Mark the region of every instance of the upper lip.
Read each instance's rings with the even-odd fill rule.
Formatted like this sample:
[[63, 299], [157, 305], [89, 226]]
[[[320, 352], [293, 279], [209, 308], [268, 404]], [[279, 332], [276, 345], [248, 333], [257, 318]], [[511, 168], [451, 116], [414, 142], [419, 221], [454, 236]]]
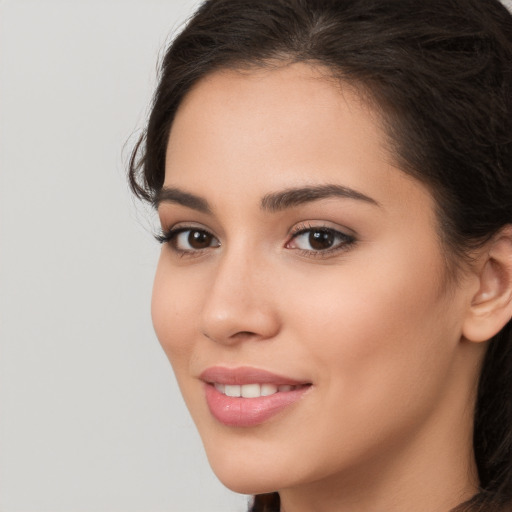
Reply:
[[306, 381], [301, 381], [273, 373], [266, 370], [246, 366], [231, 368], [220, 366], [214, 366], [206, 369], [200, 375], [200, 379], [208, 383], [214, 383], [232, 385], [240, 385], [257, 383], [262, 384], [287, 385], [296, 386], [310, 383]]

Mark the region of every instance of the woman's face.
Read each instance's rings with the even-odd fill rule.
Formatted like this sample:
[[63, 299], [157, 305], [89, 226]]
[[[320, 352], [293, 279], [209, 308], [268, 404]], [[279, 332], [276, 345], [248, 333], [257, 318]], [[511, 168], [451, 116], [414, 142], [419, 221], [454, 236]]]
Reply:
[[455, 443], [460, 431], [448, 433], [464, 414], [460, 399], [466, 392], [460, 342], [461, 328], [468, 302], [468, 291], [447, 282], [431, 195], [423, 185], [394, 167], [376, 116], [350, 88], [325, 79], [318, 71], [302, 63], [271, 70], [217, 72], [199, 82], [183, 101], [172, 127], [167, 154], [165, 182], [158, 210], [166, 241], [163, 245], [154, 286], [152, 313], [157, 336], [170, 360], [186, 402], [201, 435], [213, 470], [226, 485], [239, 492], [256, 493], [289, 488], [384, 468], [388, 462], [432, 450], [438, 442]]

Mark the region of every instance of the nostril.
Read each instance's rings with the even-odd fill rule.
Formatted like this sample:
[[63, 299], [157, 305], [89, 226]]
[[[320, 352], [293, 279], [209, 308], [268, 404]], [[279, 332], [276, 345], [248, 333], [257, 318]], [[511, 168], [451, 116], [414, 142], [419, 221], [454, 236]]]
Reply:
[[[256, 333], [249, 331], [238, 331], [228, 337], [234, 338], [237, 337], [243, 337], [254, 336], [257, 334]], [[215, 341], [215, 337], [205, 331], [204, 330], [202, 334], [206, 337]]]
[[[257, 333], [250, 331], [238, 331], [233, 334], [228, 336], [226, 339], [227, 342], [230, 338], [230, 340], [235, 341], [241, 341], [245, 339], [258, 337], [259, 335]], [[211, 340], [216, 342], [220, 340], [215, 337], [215, 336], [204, 331], [203, 330], [203, 335], [207, 338]]]
[[230, 336], [230, 338], [234, 343], [234, 341], [239, 342], [247, 340], [254, 340], [263, 338], [265, 337], [256, 332], [250, 331], [239, 331]]

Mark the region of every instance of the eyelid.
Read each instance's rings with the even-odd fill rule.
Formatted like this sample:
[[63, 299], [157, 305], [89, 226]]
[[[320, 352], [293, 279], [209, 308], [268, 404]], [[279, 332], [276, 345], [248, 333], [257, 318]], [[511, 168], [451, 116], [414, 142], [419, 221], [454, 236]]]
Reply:
[[[157, 241], [163, 244], [167, 244], [170, 248], [170, 249], [181, 257], [185, 256], [192, 257], [201, 255], [206, 251], [220, 246], [220, 242], [217, 236], [209, 229], [202, 225], [198, 225], [194, 223], [179, 223], [167, 228], [162, 228], [161, 233], [154, 236]], [[182, 249], [178, 247], [174, 243], [180, 234], [187, 232], [188, 231], [203, 232], [212, 238], [212, 239], [217, 241], [217, 244], [201, 248]]]
[[[311, 258], [327, 258], [335, 255], [340, 252], [347, 252], [357, 241], [356, 237], [350, 229], [337, 226], [335, 227], [325, 221], [307, 221], [295, 225], [290, 229], [285, 243], [284, 248], [297, 251], [303, 256]], [[219, 238], [208, 228], [201, 224], [180, 222], [173, 225], [169, 228], [162, 227], [161, 233], [154, 235], [157, 241], [168, 245], [172, 251], [182, 257], [186, 256], [189, 257], [199, 256], [210, 250], [222, 246]], [[335, 242], [332, 247], [306, 249], [299, 247], [293, 247], [293, 241], [303, 235], [314, 231], [332, 234]], [[207, 234], [211, 239], [216, 241], [215, 245], [207, 245], [203, 247], [179, 248], [176, 241], [180, 234], [189, 231], [195, 231]], [[188, 240], [188, 245], [190, 245], [190, 240]]]
[[[341, 252], [345, 252], [351, 249], [357, 241], [357, 239], [353, 231], [346, 228], [334, 227], [324, 221], [309, 221], [307, 222], [302, 222], [292, 227], [289, 233], [288, 239], [285, 245], [285, 248], [298, 251], [304, 256], [318, 258], [327, 258], [335, 255]], [[302, 249], [298, 247], [291, 247], [292, 241], [309, 232], [314, 232], [314, 231], [331, 233], [340, 240], [337, 244], [332, 247], [324, 249]], [[352, 233], [347, 233], [348, 230]]]
[[161, 219], [161, 226], [159, 232], [154, 234], [155, 239], [159, 242], [164, 243], [177, 234], [184, 231], [189, 230], [198, 229], [196, 230], [204, 231], [216, 237], [211, 229], [202, 224], [194, 222], [179, 222], [171, 223], [165, 222]]
[[327, 221], [317, 220], [312, 220], [308, 221], [302, 221], [296, 224], [289, 230], [288, 235], [290, 239], [306, 232], [314, 230], [319, 230], [336, 232], [345, 237], [357, 238], [357, 234], [353, 230], [343, 226], [337, 225], [333, 225], [333, 223]]

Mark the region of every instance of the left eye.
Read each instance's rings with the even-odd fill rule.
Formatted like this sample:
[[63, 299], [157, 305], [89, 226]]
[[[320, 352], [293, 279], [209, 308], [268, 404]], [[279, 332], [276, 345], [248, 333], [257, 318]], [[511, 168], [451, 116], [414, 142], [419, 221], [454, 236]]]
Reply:
[[309, 228], [296, 234], [287, 245], [287, 248], [299, 249], [311, 252], [326, 251], [338, 248], [342, 246], [351, 244], [354, 240], [354, 238], [331, 228]]

